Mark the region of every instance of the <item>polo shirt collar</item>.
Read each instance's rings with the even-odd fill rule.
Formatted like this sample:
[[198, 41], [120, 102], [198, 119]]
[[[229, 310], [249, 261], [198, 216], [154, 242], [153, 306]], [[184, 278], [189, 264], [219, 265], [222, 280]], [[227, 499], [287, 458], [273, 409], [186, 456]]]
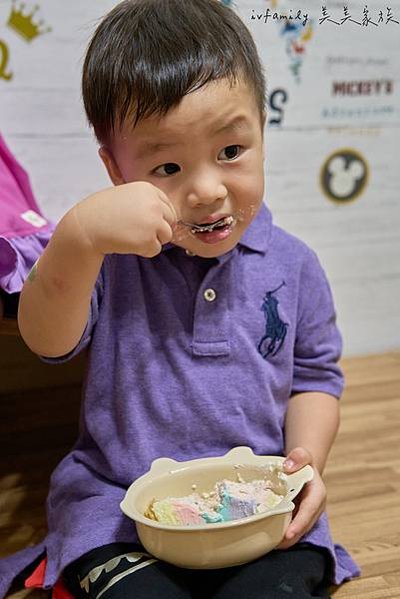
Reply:
[[272, 216], [270, 211], [264, 203], [262, 203], [261, 207], [251, 223], [244, 233], [238, 244], [254, 251], [265, 254], [268, 248], [272, 230]]

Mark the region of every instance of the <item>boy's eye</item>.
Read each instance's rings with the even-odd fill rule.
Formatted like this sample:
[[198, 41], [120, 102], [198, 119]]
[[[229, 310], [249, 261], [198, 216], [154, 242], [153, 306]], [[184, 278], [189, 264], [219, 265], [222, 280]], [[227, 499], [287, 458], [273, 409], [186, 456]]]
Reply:
[[221, 154], [225, 153], [226, 159], [231, 160], [235, 158], [239, 155], [241, 146], [237, 145], [232, 145], [228, 146], [222, 150]]
[[[170, 175], [174, 174], [180, 170], [180, 166], [174, 163], [167, 163], [165, 164], [160, 166], [154, 170], [154, 173], [164, 176], [166, 175]], [[164, 169], [164, 171], [161, 170]]]

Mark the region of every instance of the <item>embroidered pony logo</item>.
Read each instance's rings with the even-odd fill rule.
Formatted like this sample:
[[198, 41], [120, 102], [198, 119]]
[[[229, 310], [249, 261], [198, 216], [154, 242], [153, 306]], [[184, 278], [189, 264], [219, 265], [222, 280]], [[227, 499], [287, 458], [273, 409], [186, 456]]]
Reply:
[[265, 334], [262, 338], [258, 346], [258, 351], [265, 360], [268, 356], [275, 356], [281, 348], [285, 340], [288, 324], [283, 322], [280, 318], [278, 311], [278, 301], [273, 295], [286, 284], [284, 280], [281, 285], [272, 291], [266, 293], [261, 309], [263, 310], [266, 320], [266, 327]]

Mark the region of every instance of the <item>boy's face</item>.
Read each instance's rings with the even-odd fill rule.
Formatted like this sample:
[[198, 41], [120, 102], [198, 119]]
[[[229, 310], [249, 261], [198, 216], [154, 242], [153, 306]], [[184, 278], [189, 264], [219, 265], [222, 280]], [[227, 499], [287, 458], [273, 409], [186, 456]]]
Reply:
[[[111, 149], [101, 148], [100, 154], [115, 185], [137, 181], [148, 181], [163, 191], [171, 201], [181, 222], [174, 232], [173, 243], [199, 256], [209, 258], [219, 256], [234, 248], [256, 213], [262, 201], [264, 188], [263, 149], [263, 130], [258, 107], [253, 95], [247, 84], [239, 80], [232, 88], [226, 80], [212, 82], [183, 98], [177, 107], [173, 108], [163, 117], [151, 117], [139, 122], [133, 131], [126, 125], [112, 140]], [[218, 222], [215, 228], [199, 230], [193, 225], [211, 225]]]

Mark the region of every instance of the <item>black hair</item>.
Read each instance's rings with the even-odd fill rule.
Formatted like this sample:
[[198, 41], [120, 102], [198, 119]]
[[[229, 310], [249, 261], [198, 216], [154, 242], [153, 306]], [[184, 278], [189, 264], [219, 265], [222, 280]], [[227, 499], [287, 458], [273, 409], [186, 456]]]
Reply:
[[101, 143], [106, 143], [115, 130], [129, 118], [133, 127], [141, 120], [153, 115], [164, 115], [187, 94], [214, 80], [228, 79], [232, 85], [241, 78], [251, 87], [261, 115], [265, 112], [265, 80], [263, 70], [253, 38], [244, 23], [234, 11], [217, 0], [124, 0], [108, 13], [99, 24], [89, 44], [84, 62], [82, 80], [82, 94], [87, 117]]

